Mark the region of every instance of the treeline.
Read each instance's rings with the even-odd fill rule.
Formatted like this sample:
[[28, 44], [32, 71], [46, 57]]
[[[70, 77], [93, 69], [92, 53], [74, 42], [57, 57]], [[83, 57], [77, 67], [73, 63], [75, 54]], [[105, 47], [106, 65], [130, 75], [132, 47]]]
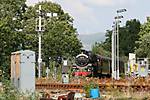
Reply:
[[[136, 53], [137, 57], [150, 57], [150, 21], [149, 17], [147, 17], [147, 21], [143, 24], [141, 24], [139, 20], [135, 19], [127, 20], [125, 26], [119, 28], [119, 49], [120, 57], [125, 58], [127, 58], [129, 53]], [[95, 43], [95, 44], [92, 49], [93, 52], [96, 53], [106, 56], [111, 57], [111, 40], [112, 30], [107, 30], [106, 35], [105, 33], [106, 39], [104, 42], [99, 43]]]

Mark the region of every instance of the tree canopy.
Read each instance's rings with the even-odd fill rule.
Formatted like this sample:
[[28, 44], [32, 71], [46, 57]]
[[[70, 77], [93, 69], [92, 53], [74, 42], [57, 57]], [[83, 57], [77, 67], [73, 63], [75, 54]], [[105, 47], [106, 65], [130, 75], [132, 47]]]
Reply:
[[138, 57], [150, 57], [150, 20], [148, 17], [147, 22], [144, 23], [141, 27], [140, 31], [138, 35], [139, 35], [139, 39], [135, 42], [137, 43], [135, 53], [136, 53]]
[[138, 33], [140, 32], [140, 28], [141, 24], [140, 24], [139, 20], [133, 19], [128, 21], [127, 20], [125, 27], [121, 28], [120, 29], [120, 34], [119, 32], [120, 36], [119, 34], [120, 38], [120, 53], [123, 55], [128, 56], [130, 52], [131, 53], [134, 53], [136, 45], [136, 43], [135, 43], [139, 38]]
[[1, 1], [0, 8], [0, 40], [1, 44], [0, 49], [0, 69], [3, 70], [6, 75], [9, 75], [10, 67], [10, 58], [11, 52], [28, 49], [35, 51], [37, 57], [38, 49], [38, 34], [35, 30], [36, 24], [36, 18], [38, 18], [38, 15], [36, 11], [38, 8], [39, 4], [42, 5], [42, 12], [44, 13], [48, 13], [50, 12], [53, 16], [53, 13], [57, 13], [57, 17], [51, 16], [53, 17], [49, 17], [45, 16], [45, 22], [46, 22], [45, 26], [45, 30], [42, 35], [42, 59], [46, 62], [48, 62], [49, 57], [61, 56], [63, 57], [74, 56], [79, 53], [82, 46], [81, 42], [78, 40], [76, 28], [74, 28], [73, 23], [73, 19], [69, 14], [64, 12], [60, 5], [55, 3], [45, 1], [35, 5], [36, 6], [31, 6], [29, 7], [25, 4], [26, 0], [0, 0]]
[[8, 74], [10, 70], [10, 62], [9, 64], [10, 60], [10, 56], [8, 56], [12, 53], [11, 52], [18, 50], [20, 43], [22, 40], [22, 38], [19, 38], [23, 36], [23, 35], [16, 31], [16, 28], [21, 26], [21, 20], [20, 22], [15, 20], [15, 18], [21, 18], [20, 12], [22, 12], [22, 14], [25, 7], [25, 0], [0, 0], [1, 4], [0, 2], [0, 20], [1, 18], [0, 23], [0, 44], [1, 42], [0, 49], [0, 69], [4, 71], [4, 76], [8, 76], [10, 74]]

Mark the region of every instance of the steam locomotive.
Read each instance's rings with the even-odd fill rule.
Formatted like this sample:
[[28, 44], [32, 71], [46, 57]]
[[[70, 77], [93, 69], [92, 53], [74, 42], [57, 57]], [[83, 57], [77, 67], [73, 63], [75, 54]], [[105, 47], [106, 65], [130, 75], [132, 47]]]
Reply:
[[[82, 52], [82, 53], [76, 56], [75, 62], [78, 67], [79, 68], [86, 69], [90, 69], [92, 76], [97, 77], [111, 77], [112, 70], [111, 69], [111, 59], [110, 57], [106, 57], [96, 54], [92, 54], [91, 52], [85, 51], [87, 52]], [[119, 61], [120, 68], [119, 66], [120, 73], [125, 73], [124, 64], [124, 62], [123, 61]]]

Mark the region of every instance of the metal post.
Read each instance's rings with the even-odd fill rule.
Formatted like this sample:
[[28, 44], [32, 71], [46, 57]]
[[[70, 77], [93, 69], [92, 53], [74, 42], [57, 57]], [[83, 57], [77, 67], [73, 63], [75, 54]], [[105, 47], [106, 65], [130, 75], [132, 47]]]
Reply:
[[114, 51], [114, 30], [113, 28], [112, 37], [112, 78], [114, 78], [114, 54], [115, 56]]
[[57, 57], [54, 61], [54, 68], [53, 72], [54, 70], [53, 77], [55, 81], [57, 78]]
[[116, 72], [117, 71], [116, 73], [118, 75], [116, 77], [118, 81], [120, 77], [119, 76], [120, 72], [119, 74], [119, 23], [120, 23], [119, 19], [122, 18], [123, 18], [123, 16], [119, 16], [119, 13], [125, 12], [127, 10], [125, 9], [119, 9], [121, 10], [117, 10], [116, 24], [116, 29], [117, 37], [116, 35], [117, 40], [117, 44], [116, 42], [117, 48], [116, 47], [117, 55], [116, 53], [117, 60], [116, 58], [117, 62]]
[[119, 75], [119, 20], [118, 18], [116, 23], [117, 27], [117, 69], [116, 67], [117, 71], [116, 69], [117, 73], [117, 78], [116, 76], [117, 80], [120, 78]]
[[41, 5], [39, 5], [39, 17], [38, 30], [39, 43], [39, 47], [38, 50], [39, 48], [38, 55], [38, 76], [40, 79], [41, 75], [41, 65], [42, 61], [41, 54], [41, 32], [42, 32], [41, 28], [42, 30], [41, 25], [41, 18], [42, 20], [41, 15]]
[[[42, 63], [41, 52], [41, 40], [42, 32], [44, 31], [45, 25], [44, 26], [45, 22], [45, 20], [46, 19], [42, 18], [42, 14], [43, 14], [41, 10], [42, 10], [41, 7], [41, 5], [39, 5], [39, 10], [38, 11], [39, 17], [36, 19], [38, 19], [37, 22], [38, 20], [37, 27], [38, 34], [39, 40], [39, 45], [38, 50], [39, 48], [38, 55], [38, 76], [40, 79], [41, 75], [41, 67]], [[51, 17], [51, 13], [46, 13], [46, 15]], [[57, 16], [57, 13], [53, 13], [56, 14], [53, 16]], [[44, 23], [43, 24], [43, 22], [44, 22]]]
[[112, 78], [116, 79], [116, 26], [116, 22], [114, 23], [115, 25], [112, 27], [114, 27], [112, 35]]
[[114, 59], [115, 66], [114, 71], [115, 75], [115, 79], [117, 79], [117, 53], [116, 55], [117, 51], [117, 46], [116, 48], [117, 44], [117, 23], [115, 19], [115, 37], [114, 35], [115, 39], [114, 37], [115, 45], [114, 43], [115, 47], [114, 48], [115, 52], [114, 50], [115, 54], [114, 58], [115, 60]]

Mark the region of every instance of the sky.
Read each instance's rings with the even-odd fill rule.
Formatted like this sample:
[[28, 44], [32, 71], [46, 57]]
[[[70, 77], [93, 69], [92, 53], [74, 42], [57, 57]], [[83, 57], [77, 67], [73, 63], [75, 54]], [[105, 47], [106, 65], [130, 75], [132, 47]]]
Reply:
[[[65, 12], [70, 14], [74, 19], [74, 27], [76, 27], [79, 35], [87, 35], [91, 34], [98, 33], [102, 36], [104, 36], [106, 31], [112, 29], [114, 18], [117, 14], [116, 11], [119, 9], [123, 9], [124, 7], [127, 11], [123, 13], [119, 14], [121, 15], [125, 18], [121, 19], [121, 25], [123, 26], [127, 20], [134, 19], [134, 18], [138, 19], [141, 23], [144, 23], [146, 21], [146, 17], [149, 16], [150, 16], [150, 0], [48, 0], [46, 1], [51, 1], [60, 4], [61, 6]], [[27, 4], [30, 5], [32, 5], [40, 1], [45, 1], [43, 0], [27, 0]]]
[[[89, 34], [101, 32], [99, 33], [104, 33], [107, 31], [105, 30], [111, 29], [113, 24], [114, 18], [116, 15], [116, 10], [124, 8], [127, 9], [127, 12], [120, 14], [124, 16], [125, 17], [121, 20], [123, 25], [125, 24], [126, 20], [134, 19], [135, 18], [139, 19], [142, 24], [146, 19], [147, 16], [150, 16], [150, 0], [48, 0], [54, 2], [55, 2], [61, 5], [65, 12], [69, 13], [74, 19], [74, 25], [77, 29], [79, 34]], [[36, 3], [39, 1], [45, 1], [43, 0], [27, 0], [28, 4], [31, 5]]]

